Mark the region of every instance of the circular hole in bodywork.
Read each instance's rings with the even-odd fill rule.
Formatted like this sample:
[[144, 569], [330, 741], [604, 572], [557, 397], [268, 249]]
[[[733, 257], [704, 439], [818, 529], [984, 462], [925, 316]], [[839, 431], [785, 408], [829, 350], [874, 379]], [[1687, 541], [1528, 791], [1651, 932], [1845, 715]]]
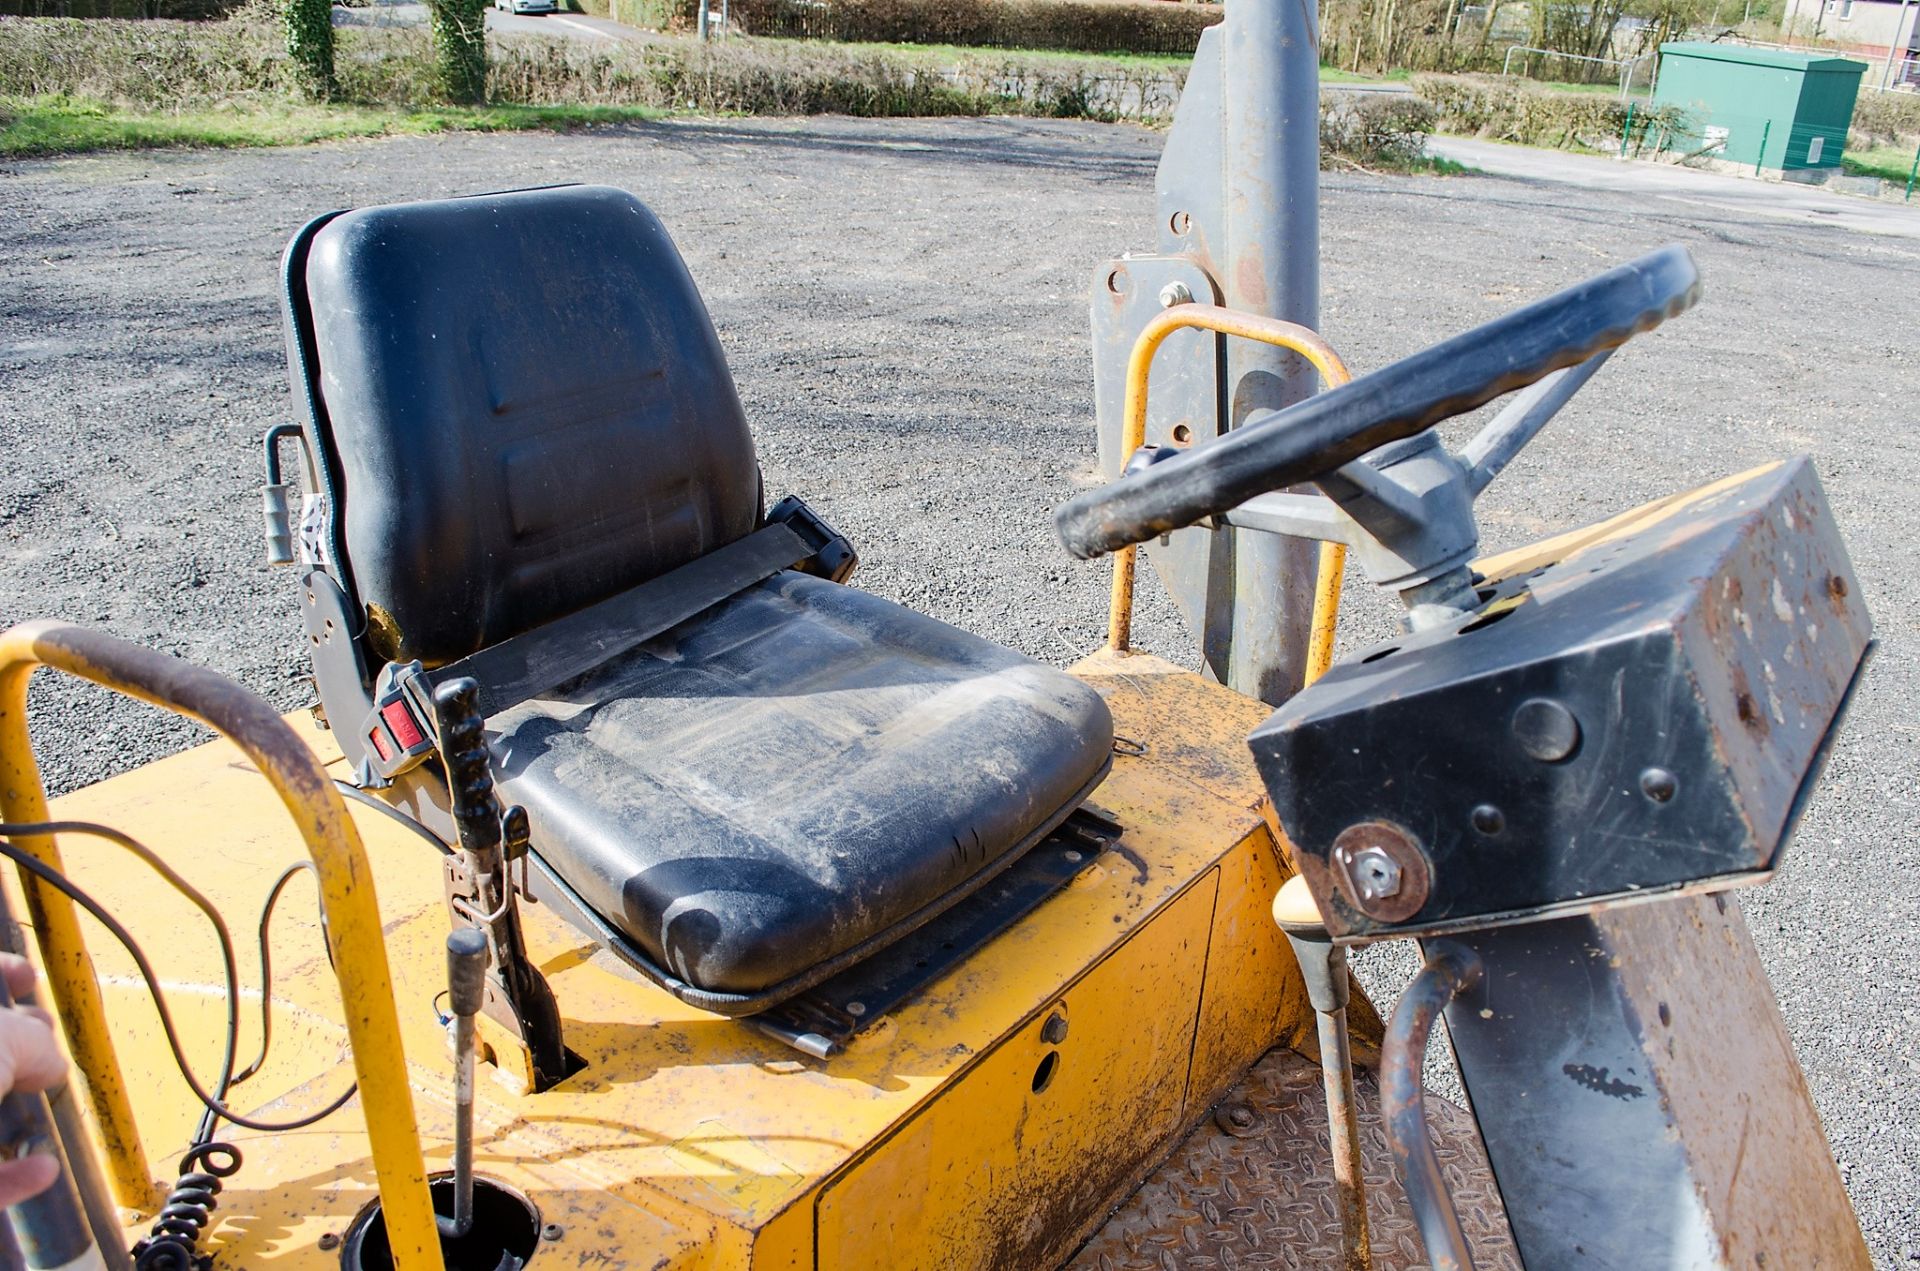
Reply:
[[[539, 1242], [541, 1226], [537, 1209], [524, 1195], [507, 1186], [476, 1175], [474, 1182], [474, 1225], [464, 1237], [440, 1237], [441, 1251], [447, 1271], [517, 1271], [531, 1258]], [[342, 1247], [341, 1264], [345, 1271], [392, 1271], [394, 1263], [380, 1200], [374, 1200], [357, 1215]], [[452, 1174], [443, 1173], [429, 1177], [430, 1193], [436, 1215], [452, 1216], [454, 1193]]]
[[1175, 424], [1171, 431], [1171, 439], [1176, 446], [1189, 446], [1192, 441], [1192, 429], [1187, 423]]
[[1034, 1073], [1031, 1087], [1034, 1094], [1043, 1093], [1051, 1084], [1057, 1072], [1059, 1064], [1059, 1052], [1051, 1050], [1041, 1060]]
[[1109, 291], [1115, 295], [1124, 295], [1128, 289], [1128, 281], [1124, 270], [1114, 270], [1107, 275], [1106, 284]]
[[1169, 227], [1175, 236], [1185, 236], [1191, 228], [1191, 218], [1189, 213], [1185, 211], [1175, 211], [1170, 218]]

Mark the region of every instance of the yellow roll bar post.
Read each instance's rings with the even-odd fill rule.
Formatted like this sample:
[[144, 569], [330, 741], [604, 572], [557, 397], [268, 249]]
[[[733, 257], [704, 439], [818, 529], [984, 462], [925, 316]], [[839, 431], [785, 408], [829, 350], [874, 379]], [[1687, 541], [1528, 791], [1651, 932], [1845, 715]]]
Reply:
[[[1127, 372], [1120, 461], [1123, 468], [1146, 439], [1149, 374], [1155, 353], [1167, 337], [1179, 330], [1197, 328], [1275, 345], [1297, 353], [1314, 366], [1329, 389], [1346, 383], [1352, 378], [1341, 358], [1321, 335], [1307, 327], [1266, 316], [1195, 303], [1184, 303], [1168, 308], [1147, 323], [1133, 345]], [[1313, 683], [1331, 665], [1346, 547], [1337, 543], [1323, 543], [1320, 550], [1305, 683]], [[1108, 645], [1115, 652], [1126, 652], [1130, 643], [1137, 549], [1130, 546], [1115, 552]]]
[[[28, 681], [36, 667], [48, 666], [196, 720], [238, 744], [280, 795], [307, 846], [318, 875], [326, 932], [345, 1008], [345, 1019], [382, 1207], [397, 1268], [441, 1271], [443, 1264], [408, 1080], [387, 954], [368, 858], [341, 797], [314, 755], [262, 698], [213, 672], [105, 634], [54, 621], [34, 621], [0, 633], [0, 815], [17, 824], [49, 820], [44, 790], [25, 720]], [[71, 901], [22, 870], [20, 880], [68, 1045], [90, 1096], [117, 1196], [131, 1208], [150, 1207], [154, 1187], [107, 1026], [101, 998]], [[62, 868], [55, 840], [47, 836], [17, 839], [19, 846], [53, 869]]]

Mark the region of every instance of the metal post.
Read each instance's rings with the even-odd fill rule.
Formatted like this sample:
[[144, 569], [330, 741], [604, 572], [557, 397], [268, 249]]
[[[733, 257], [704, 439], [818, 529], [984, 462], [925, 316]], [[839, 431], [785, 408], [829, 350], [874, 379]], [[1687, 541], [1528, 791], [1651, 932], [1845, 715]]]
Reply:
[[1760, 177], [1763, 166], [1770, 134], [1771, 119], [1765, 121], [1762, 138], [1756, 161], [1755, 176]]
[[449, 1008], [454, 1018], [455, 1104], [454, 1200], [452, 1217], [438, 1216], [437, 1221], [442, 1237], [458, 1239], [471, 1231], [474, 1219], [473, 1152], [476, 1041], [475, 1018], [483, 1008], [489, 951], [486, 933], [477, 927], [462, 927], [449, 934], [447, 942]]
[[[1225, 269], [1220, 270], [1228, 307], [1317, 328], [1319, 289], [1318, 179], [1319, 175], [1318, 30], [1313, 7], [1280, 0], [1231, 0], [1224, 22], [1225, 201], [1226, 237]], [[1234, 603], [1227, 683], [1243, 693], [1277, 705], [1300, 689], [1307, 661], [1318, 547], [1310, 541], [1234, 530]], [[1233, 341], [1227, 348], [1229, 421], [1235, 428], [1253, 413], [1289, 406], [1315, 392], [1315, 371], [1297, 354], [1272, 346]]]
[[1295, 954], [1316, 1018], [1324, 1090], [1328, 1106], [1329, 1143], [1342, 1236], [1342, 1271], [1369, 1271], [1372, 1261], [1364, 1191], [1364, 1164], [1359, 1138], [1347, 1016], [1351, 981], [1345, 948], [1332, 943], [1304, 878], [1295, 875], [1284, 884], [1274, 900], [1273, 913]]
[[1917, 147], [1914, 162], [1911, 168], [1905, 191], [1905, 201], [1911, 201], [1912, 194], [1915, 186], [1916, 176], [1920, 176], [1920, 147]]
[[699, 40], [705, 43], [710, 37], [710, 15], [709, 0], [696, 0], [697, 6], [697, 32]]
[[1635, 103], [1629, 101], [1623, 129], [1619, 153], [1619, 157], [1623, 159], [1627, 158], [1633, 120]]
[[1912, 42], [1910, 32], [1904, 41], [1901, 34], [1906, 30], [1906, 20], [1908, 8], [1911, 0], [1901, 0], [1901, 4], [1888, 54], [1887, 63], [1883, 76], [1881, 87], [1885, 89], [1889, 87], [1897, 54], [1903, 55]]

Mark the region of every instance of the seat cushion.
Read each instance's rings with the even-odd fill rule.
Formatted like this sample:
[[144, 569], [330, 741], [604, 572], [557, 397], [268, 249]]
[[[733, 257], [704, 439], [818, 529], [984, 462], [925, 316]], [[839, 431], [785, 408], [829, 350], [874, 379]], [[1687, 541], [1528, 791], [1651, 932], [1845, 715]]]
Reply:
[[1113, 725], [1103, 700], [1082, 682], [979, 638], [854, 589], [787, 571], [554, 691], [489, 721], [502, 796], [529, 810], [534, 848], [589, 904], [669, 973], [706, 992], [752, 994], [792, 979], [962, 897], [1086, 794], [1109, 760]]

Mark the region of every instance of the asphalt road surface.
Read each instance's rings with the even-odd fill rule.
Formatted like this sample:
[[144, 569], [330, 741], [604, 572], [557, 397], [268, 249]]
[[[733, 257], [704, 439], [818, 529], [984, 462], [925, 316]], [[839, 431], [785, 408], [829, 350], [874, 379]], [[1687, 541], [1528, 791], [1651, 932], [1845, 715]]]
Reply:
[[[262, 565], [259, 436], [288, 413], [274, 275], [281, 245], [310, 214], [340, 206], [567, 181], [605, 181], [640, 192], [670, 225], [713, 311], [756, 428], [770, 492], [800, 492], [860, 547], [859, 585], [1060, 664], [1101, 640], [1107, 571], [1068, 560], [1052, 540], [1048, 509], [1094, 482], [1086, 297], [1097, 261], [1153, 242], [1151, 177], [1161, 137], [1132, 128], [1010, 119], [811, 121], [688, 121], [564, 134], [469, 135], [268, 151], [98, 156], [0, 166], [0, 620], [53, 614], [97, 625], [234, 674], [288, 709], [307, 700], [291, 577]], [[1781, 878], [1741, 897], [1880, 1266], [1920, 1265], [1920, 882], [1914, 826], [1916, 717], [1920, 717], [1920, 500], [1916, 499], [1914, 296], [1920, 293], [1920, 242], [1620, 191], [1496, 177], [1396, 178], [1330, 173], [1324, 188], [1324, 329], [1357, 369], [1370, 368], [1670, 240], [1691, 246], [1708, 281], [1700, 308], [1624, 349], [1482, 501], [1487, 546], [1506, 547], [1788, 454], [1814, 454], [1848, 539], [1884, 645]], [[32, 711], [54, 785], [69, 789], [189, 744], [196, 732], [43, 676]], [[1186, 660], [1186, 637], [1149, 574], [1137, 628], [1146, 647]], [[1342, 637], [1346, 647], [1388, 635], [1395, 613], [1383, 599], [1355, 593]], [[1393, 958], [1370, 954], [1369, 983], [1390, 990]]]

